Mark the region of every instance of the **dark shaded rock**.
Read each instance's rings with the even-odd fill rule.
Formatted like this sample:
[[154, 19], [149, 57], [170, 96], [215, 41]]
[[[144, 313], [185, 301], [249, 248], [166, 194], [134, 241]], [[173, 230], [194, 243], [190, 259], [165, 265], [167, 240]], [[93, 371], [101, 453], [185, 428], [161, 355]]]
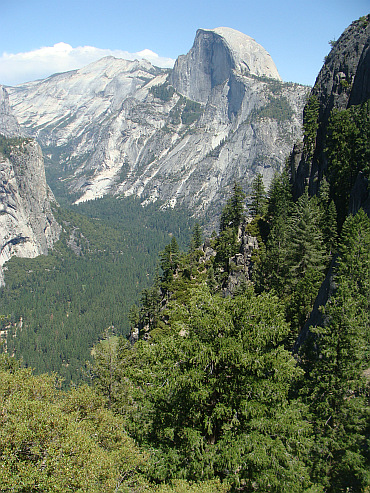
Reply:
[[[188, 98], [201, 103], [206, 103], [213, 88], [229, 79], [233, 70], [246, 74], [269, 77], [281, 80], [275, 65], [267, 51], [249, 36], [229, 28], [222, 27], [211, 30], [199, 29], [196, 34], [193, 46], [187, 55], [182, 55], [177, 59], [169, 80], [175, 89]], [[230, 99], [232, 99], [233, 88], [231, 84], [230, 89]]]
[[349, 213], [354, 215], [362, 207], [370, 218], [370, 212], [369, 181], [367, 177], [361, 172], [360, 172], [358, 176], [351, 192], [349, 204]]
[[13, 114], [10, 107], [8, 93], [4, 87], [0, 86], [0, 134], [1, 134], [7, 137], [11, 137], [20, 136], [22, 133], [20, 127], [16, 118]]
[[344, 110], [353, 105], [357, 105], [366, 102], [370, 95], [370, 56], [369, 52], [370, 38], [370, 15], [352, 23], [343, 33], [335, 43], [322, 68], [310, 94], [316, 97], [319, 103], [319, 126], [316, 139], [316, 146], [313, 158], [307, 157], [301, 149], [293, 151], [291, 162], [293, 188], [295, 198], [299, 198], [307, 184], [311, 195], [317, 193], [320, 182], [324, 175], [328, 165], [325, 153], [327, 128], [330, 115], [333, 109]]

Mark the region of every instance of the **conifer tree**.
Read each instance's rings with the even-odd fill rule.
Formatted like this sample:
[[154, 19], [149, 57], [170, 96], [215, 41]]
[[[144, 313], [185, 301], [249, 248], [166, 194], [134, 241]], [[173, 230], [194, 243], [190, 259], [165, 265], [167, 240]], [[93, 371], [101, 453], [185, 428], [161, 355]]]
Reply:
[[245, 195], [239, 183], [235, 182], [233, 187], [233, 191], [232, 196], [228, 199], [226, 204], [223, 210], [221, 215], [220, 226], [220, 232], [230, 228], [237, 231], [243, 216], [245, 207]]
[[252, 188], [250, 208], [250, 213], [252, 217], [260, 216], [264, 215], [266, 211], [267, 201], [265, 188], [264, 186], [262, 174], [259, 173], [253, 181], [251, 187]]
[[275, 173], [268, 191], [268, 205], [267, 216], [272, 228], [273, 227], [275, 219], [283, 217], [283, 218], [287, 218], [293, 206], [293, 200], [291, 190], [291, 184], [290, 184], [288, 171], [286, 166], [282, 173]]
[[298, 199], [288, 225], [288, 235], [287, 242], [288, 248], [287, 255], [287, 259], [289, 267], [291, 285], [295, 285], [302, 276], [311, 268], [322, 272], [325, 267], [325, 252], [322, 234], [319, 225], [319, 210], [316, 197], [309, 198], [307, 188], [305, 193]]
[[261, 263], [258, 265], [254, 275], [258, 291], [266, 290], [268, 291], [272, 289], [281, 296], [284, 292], [284, 287], [287, 276], [288, 268], [286, 260], [287, 251], [288, 219], [289, 214], [293, 207], [293, 201], [291, 191], [291, 187], [287, 170], [285, 169], [281, 174], [275, 173], [268, 192], [267, 220], [269, 227], [269, 232], [266, 244], [266, 250], [261, 256]]
[[312, 478], [328, 492], [353, 491], [366, 491], [370, 484], [370, 459], [367, 441], [369, 432], [370, 412], [369, 389], [363, 373], [370, 365], [370, 220], [361, 210], [355, 217], [350, 216], [344, 223], [335, 280], [337, 287], [336, 292], [325, 308], [326, 323], [323, 327], [312, 328], [313, 333], [303, 352], [308, 376], [304, 384], [303, 392], [310, 407], [315, 436], [314, 448], [312, 452]]
[[320, 105], [318, 100], [316, 96], [310, 95], [304, 109], [303, 119], [304, 139], [304, 149], [308, 160], [312, 159], [315, 150], [316, 144], [316, 138], [317, 132], [319, 125], [319, 113]]
[[319, 225], [323, 235], [323, 240], [329, 257], [335, 253], [338, 236], [337, 227], [337, 215], [335, 203], [330, 197], [330, 186], [326, 178], [324, 176], [320, 183], [320, 187], [318, 193], [318, 204], [321, 212], [320, 216]]
[[343, 224], [347, 211], [351, 191], [359, 172], [364, 172], [365, 176], [369, 176], [370, 170], [370, 148], [369, 144], [370, 138], [370, 100], [358, 106], [352, 106], [346, 110], [340, 111], [334, 109], [330, 117], [327, 132], [327, 145], [326, 152], [328, 160], [328, 171], [333, 197], [336, 203], [340, 226]]
[[193, 252], [199, 249], [202, 245], [202, 230], [200, 225], [199, 222], [196, 222], [192, 230], [192, 235], [190, 245], [190, 251]]
[[143, 341], [136, 345], [134, 358], [125, 364], [124, 382], [131, 381], [137, 399], [132, 408], [134, 421], [141, 412], [148, 431], [145, 441], [152, 450], [153, 460], [150, 466], [151, 476], [157, 481], [167, 481], [172, 478], [183, 477], [193, 481], [217, 478], [230, 480], [236, 489], [282, 492], [287, 490], [299, 492], [310, 486], [304, 462], [309, 440], [309, 424], [302, 419], [302, 408], [298, 402], [290, 399], [290, 389], [300, 372], [289, 352], [283, 349], [281, 342], [288, 330], [282, 308], [275, 296], [265, 294], [258, 297], [250, 290], [245, 294], [228, 299], [210, 293], [206, 285], [194, 289], [186, 306], [170, 300], [168, 315], [171, 334], [163, 336], [150, 343]]

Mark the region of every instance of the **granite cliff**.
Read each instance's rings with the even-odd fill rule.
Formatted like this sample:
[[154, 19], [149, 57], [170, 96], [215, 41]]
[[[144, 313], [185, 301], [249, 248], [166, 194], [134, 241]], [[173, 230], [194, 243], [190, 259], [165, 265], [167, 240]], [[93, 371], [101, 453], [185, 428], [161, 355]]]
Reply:
[[41, 145], [45, 155], [47, 170], [57, 187], [63, 187], [71, 200], [78, 202], [100, 197], [106, 194], [139, 196], [144, 204], [158, 200], [166, 206], [183, 205], [197, 215], [211, 214], [214, 219], [230, 192], [235, 179], [247, 190], [256, 173], [261, 173], [267, 186], [276, 170], [280, 170], [294, 143], [301, 138], [302, 111], [309, 88], [295, 84], [282, 82], [270, 55], [250, 37], [228, 28], [220, 28], [212, 30], [199, 29], [190, 53], [178, 58], [173, 71], [159, 69], [144, 61], [129, 61], [105, 58], [82, 69], [53, 76], [47, 79], [9, 88], [11, 103], [19, 122]]
[[[295, 146], [291, 158], [291, 172], [293, 188], [295, 197], [299, 197], [303, 193], [305, 186], [309, 187], [310, 194], [316, 194], [324, 177], [330, 182], [329, 163], [326, 150], [329, 120], [333, 110], [346, 110], [357, 105], [362, 105], [367, 111], [367, 124], [362, 129], [362, 138], [366, 139], [369, 133], [370, 65], [370, 15], [353, 22], [333, 45], [332, 49], [326, 58], [310, 95], [318, 101], [317, 130], [315, 137], [315, 145], [312, 153], [308, 153], [306, 147], [303, 143]], [[310, 327], [325, 325], [325, 313], [322, 309], [333, 295], [336, 288], [335, 277], [337, 256], [335, 254], [324, 281], [321, 286], [314, 304], [313, 309], [295, 344], [294, 351], [297, 352], [310, 333]], [[370, 218], [369, 172], [361, 170], [355, 177], [355, 181], [351, 189], [346, 191], [350, 195], [345, 214], [356, 214], [362, 207]], [[370, 157], [369, 139], [364, 150], [365, 159]]]
[[60, 228], [52, 214], [51, 203], [55, 201], [53, 194], [46, 183], [43, 157], [40, 147], [35, 140], [24, 137], [16, 120], [9, 107], [7, 94], [4, 88], [0, 86], [0, 247], [0, 285], [4, 283], [3, 272], [3, 264], [14, 255], [30, 258], [47, 253], [59, 236]]
[[[312, 155], [304, 148], [303, 144], [296, 145], [292, 155], [292, 177], [296, 198], [303, 193], [305, 186], [308, 186], [311, 194], [315, 194], [318, 190], [322, 178], [327, 174], [328, 160], [325, 151], [329, 118], [333, 110], [345, 110], [355, 105], [359, 105], [369, 100], [370, 96], [370, 15], [353, 22], [343, 33], [338, 40], [332, 43], [332, 49], [327, 57], [312, 89], [311, 94], [318, 101], [317, 130], [314, 149]], [[368, 198], [367, 177], [360, 174], [352, 192], [350, 210], [355, 213], [362, 205], [370, 214], [370, 206]]]

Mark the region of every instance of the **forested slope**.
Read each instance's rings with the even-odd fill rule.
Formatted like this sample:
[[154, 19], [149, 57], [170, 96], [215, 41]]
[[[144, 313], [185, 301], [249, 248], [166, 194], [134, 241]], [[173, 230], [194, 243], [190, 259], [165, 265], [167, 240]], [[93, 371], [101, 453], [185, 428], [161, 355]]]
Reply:
[[[246, 209], [246, 196], [237, 182], [220, 216], [219, 232], [205, 239], [199, 224], [194, 224], [188, 248], [184, 248], [173, 233], [160, 248], [157, 273], [128, 311], [131, 333], [129, 339], [109, 328], [93, 349], [93, 361], [86, 369], [91, 383], [62, 393], [57, 376], [35, 376], [7, 354], [0, 357], [0, 492], [37, 493], [44, 491], [121, 493], [164, 492], [227, 492], [368, 493], [370, 486], [370, 218], [362, 207], [349, 207], [358, 176], [368, 182], [370, 111], [368, 100], [347, 109], [331, 111], [325, 135], [327, 165], [314, 190], [304, 189], [297, 195], [291, 158], [282, 174], [275, 176], [267, 193], [260, 175], [255, 178]], [[82, 217], [70, 212], [63, 218], [69, 245], [86, 260], [96, 277], [113, 297], [117, 290], [98, 275], [99, 265], [109, 273], [110, 259], [118, 265], [120, 241], [111, 232], [124, 231], [123, 223], [116, 229], [122, 215], [112, 217], [109, 225], [98, 228], [106, 209], [85, 204]], [[304, 148], [305, 162], [311, 170], [315, 140], [320, 121], [317, 100], [310, 98], [306, 107]], [[20, 270], [14, 278], [18, 264], [10, 268], [8, 304], [21, 293], [16, 280], [26, 283], [36, 267]], [[59, 265], [70, 265], [70, 278], [79, 269], [64, 253], [66, 246], [62, 242], [47, 268], [39, 269], [46, 275]], [[306, 327], [322, 283], [330, 276], [330, 288], [320, 308], [320, 322]], [[23, 309], [27, 309], [37, 284], [31, 283]], [[8, 347], [20, 340], [20, 328], [8, 338]], [[99, 290], [97, 285], [88, 298], [94, 306]], [[361, 29], [368, 26], [366, 18], [354, 23]], [[30, 332], [38, 336], [42, 323]], [[52, 299], [57, 308], [60, 291]]]
[[169, 210], [162, 212], [153, 207], [143, 209], [135, 199], [116, 200], [107, 198], [69, 209], [61, 209], [56, 213], [58, 220], [63, 227], [62, 237], [47, 257], [41, 256], [34, 259], [13, 258], [7, 265], [6, 286], [1, 290], [0, 311], [5, 317], [1, 327], [7, 331], [7, 351], [23, 359], [24, 363], [38, 372], [56, 371], [66, 379], [65, 384], [82, 379], [85, 362], [90, 359], [90, 351], [107, 327], [114, 327], [115, 334], [126, 334], [129, 329], [128, 313], [131, 305], [139, 300], [142, 289], [150, 283], [156, 268], [158, 250], [168, 242], [173, 233], [185, 243], [190, 234], [190, 221], [184, 213]]

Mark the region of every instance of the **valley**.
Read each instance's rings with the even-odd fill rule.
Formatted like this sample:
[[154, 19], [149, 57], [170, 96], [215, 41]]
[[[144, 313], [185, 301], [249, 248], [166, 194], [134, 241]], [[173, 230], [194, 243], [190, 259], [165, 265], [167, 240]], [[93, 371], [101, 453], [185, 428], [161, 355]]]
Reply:
[[313, 88], [282, 81], [269, 53], [251, 38], [230, 28], [198, 29], [191, 51], [178, 57], [173, 70], [156, 68], [146, 61], [128, 61], [107, 57], [86, 67], [0, 91], [0, 247], [0, 335], [0, 492], [169, 493], [269, 493], [369, 492], [370, 337], [370, 14], [353, 22], [332, 45]]

